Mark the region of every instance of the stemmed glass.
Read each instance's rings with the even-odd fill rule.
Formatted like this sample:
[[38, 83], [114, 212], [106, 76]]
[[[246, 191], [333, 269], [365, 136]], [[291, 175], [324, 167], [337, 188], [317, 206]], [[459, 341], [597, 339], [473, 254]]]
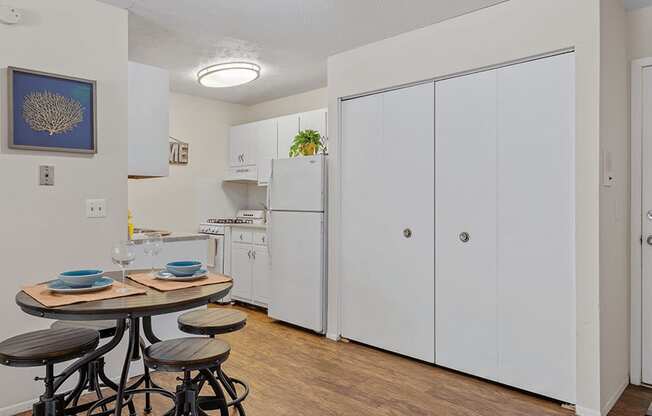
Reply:
[[[133, 241], [120, 241], [122, 242], [115, 243], [112, 248], [112, 259], [113, 263], [117, 264], [121, 267], [122, 273], [122, 279], [121, 283], [125, 284], [125, 267], [132, 263], [135, 259], [136, 255], [135, 250], [135, 246]], [[116, 290], [120, 293], [124, 293], [129, 290], [124, 286]]]
[[157, 255], [161, 252], [163, 245], [163, 239], [161, 233], [146, 233], [147, 238], [143, 242], [144, 255], [151, 256], [151, 273], [154, 274], [155, 263], [155, 259]]

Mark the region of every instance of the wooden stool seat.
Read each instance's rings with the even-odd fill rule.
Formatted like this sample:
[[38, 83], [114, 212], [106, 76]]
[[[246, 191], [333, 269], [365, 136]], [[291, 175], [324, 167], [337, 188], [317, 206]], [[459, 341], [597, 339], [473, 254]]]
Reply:
[[83, 328], [97, 330], [101, 339], [109, 338], [114, 336], [116, 332], [117, 324], [115, 320], [100, 320], [96, 321], [55, 321], [51, 326], [52, 329], [69, 328]]
[[94, 330], [83, 328], [60, 328], [35, 331], [15, 336], [0, 342], [0, 363], [8, 366], [19, 367], [30, 367], [46, 365], [67, 361], [81, 356], [95, 349], [99, 342], [99, 333]]
[[228, 358], [230, 351], [230, 345], [224, 341], [210, 338], [198, 337], [183, 338], [168, 340], [156, 343], [146, 348], [143, 355], [144, 362], [147, 367], [158, 370], [175, 372], [208, 369], [218, 366]]
[[191, 334], [212, 336], [236, 331], [241, 329], [246, 325], [247, 317], [245, 313], [235, 309], [219, 308], [211, 308], [192, 311], [183, 314], [178, 317], [178, 326], [181, 331]]

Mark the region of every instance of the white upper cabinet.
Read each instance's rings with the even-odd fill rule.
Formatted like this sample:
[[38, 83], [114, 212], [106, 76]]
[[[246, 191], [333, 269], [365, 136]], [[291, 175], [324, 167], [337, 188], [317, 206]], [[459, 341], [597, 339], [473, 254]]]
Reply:
[[268, 183], [271, 173], [271, 161], [277, 158], [277, 121], [273, 119], [271, 120], [266, 120], [255, 123], [255, 129], [256, 133], [254, 137], [252, 152], [254, 159], [254, 163], [258, 168], [258, 183], [261, 185]]
[[256, 182], [260, 185], [268, 185], [271, 173], [271, 160], [289, 157], [289, 150], [295, 137], [300, 130], [312, 129], [318, 131], [323, 137], [327, 137], [327, 109], [321, 109], [303, 113], [289, 115], [277, 118], [254, 122], [230, 127], [230, 168], [226, 180], [233, 181]]
[[327, 136], [327, 109], [321, 109], [299, 114], [300, 124], [300, 131], [309, 129], [318, 131], [320, 135], [326, 138]]
[[156, 177], [169, 176], [169, 72], [162, 69], [129, 61], [128, 66], [128, 173], [130, 177]]
[[277, 119], [278, 127], [278, 158], [285, 158], [289, 157], [289, 151], [295, 137], [299, 131], [299, 114], [294, 114], [286, 116]]
[[245, 157], [249, 155], [249, 151], [252, 133], [253, 130], [249, 124], [242, 125], [234, 126], [230, 128], [230, 165], [234, 167], [239, 166], [245, 166], [247, 165]]

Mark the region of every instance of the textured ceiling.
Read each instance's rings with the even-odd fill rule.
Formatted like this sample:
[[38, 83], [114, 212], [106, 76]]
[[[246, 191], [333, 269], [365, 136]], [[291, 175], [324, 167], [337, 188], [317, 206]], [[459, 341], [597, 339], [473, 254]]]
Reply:
[[[326, 86], [327, 56], [499, 3], [505, 0], [164, 0], [100, 0], [129, 10], [129, 54], [131, 60], [168, 69], [171, 75], [171, 87], [175, 91], [249, 105]], [[209, 89], [198, 85], [195, 76], [197, 70], [210, 64], [247, 59], [262, 66], [261, 77], [250, 84], [224, 89]]]

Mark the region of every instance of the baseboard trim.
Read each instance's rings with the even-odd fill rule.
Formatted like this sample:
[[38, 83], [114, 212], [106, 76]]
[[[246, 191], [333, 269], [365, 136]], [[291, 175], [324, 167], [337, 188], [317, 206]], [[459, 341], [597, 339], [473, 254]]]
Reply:
[[622, 380], [622, 381], [620, 386], [604, 405], [601, 411], [602, 416], [606, 416], [610, 412], [617, 402], [629, 384], [629, 375]]
[[[30, 400], [14, 404], [1, 408], [0, 409], [0, 416], [13, 416], [20, 413], [32, 410], [33, 404], [39, 400], [38, 396]], [[142, 366], [138, 368], [132, 368], [130, 371], [130, 378], [142, 375], [143, 371]], [[111, 379], [113, 381], [119, 383], [119, 376]]]
[[579, 416], [601, 416], [600, 411], [579, 406], [576, 406], [576, 412], [575, 414]]
[[326, 338], [327, 338], [334, 341], [338, 341], [340, 340], [340, 336], [336, 334], [326, 332]]
[[0, 416], [13, 416], [19, 413], [31, 410], [34, 402], [38, 401], [38, 397], [30, 401], [27, 401], [8, 406], [0, 409]]

